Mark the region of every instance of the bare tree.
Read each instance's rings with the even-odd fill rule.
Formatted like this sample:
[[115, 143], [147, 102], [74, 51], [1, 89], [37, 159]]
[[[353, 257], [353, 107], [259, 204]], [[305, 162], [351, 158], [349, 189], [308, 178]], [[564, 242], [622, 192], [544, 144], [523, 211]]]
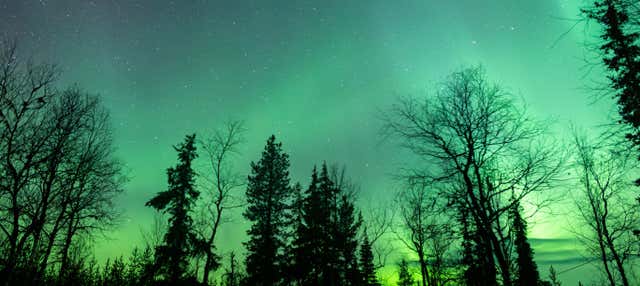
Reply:
[[608, 281], [613, 286], [619, 283], [625, 286], [629, 285], [629, 275], [626, 273], [630, 256], [637, 243], [637, 239], [633, 234], [640, 218], [634, 199], [635, 195], [633, 188], [631, 173], [636, 170], [636, 162], [630, 149], [620, 145], [614, 146], [605, 142], [598, 144], [590, 144], [586, 136], [575, 134], [574, 139], [576, 150], [575, 166], [580, 182], [580, 194], [576, 200], [576, 205], [586, 231], [580, 234], [580, 238], [591, 252], [599, 258]]
[[481, 67], [473, 67], [454, 72], [437, 90], [434, 95], [422, 101], [410, 98], [401, 100], [383, 118], [385, 124], [384, 133], [398, 139], [400, 144], [422, 160], [423, 166], [404, 169], [404, 177], [410, 185], [418, 183], [440, 184], [441, 195], [450, 199], [453, 205], [467, 209], [482, 239], [490, 246], [504, 286], [512, 285], [511, 265], [507, 223], [505, 217], [509, 209], [532, 193], [548, 189], [558, 174], [563, 161], [554, 146], [543, 140], [545, 132], [543, 126], [529, 118], [504, 90], [497, 85], [488, 83]]
[[445, 274], [446, 262], [446, 257], [455, 240], [455, 236], [450, 218], [444, 214], [441, 200], [429, 193], [425, 185], [418, 184], [409, 187], [408, 189], [401, 192], [397, 201], [400, 209], [402, 228], [396, 231], [397, 236], [402, 243], [417, 255], [421, 274], [421, 282], [423, 286], [430, 285], [438, 286], [446, 284], [447, 278]]
[[117, 212], [112, 203], [114, 198], [121, 190], [122, 179], [120, 165], [113, 155], [108, 113], [102, 106], [98, 97], [87, 95], [76, 88], [59, 91], [54, 86], [56, 71], [52, 65], [38, 65], [20, 62], [15, 44], [3, 42], [0, 46], [0, 140], [0, 172], [4, 173], [0, 180], [0, 243], [4, 259], [0, 263], [2, 267], [0, 278], [5, 285], [17, 279], [24, 281], [31, 278], [37, 285], [50, 263], [50, 255], [57, 253], [62, 270], [67, 263], [69, 250], [77, 234], [88, 234], [105, 228], [114, 223]]
[[219, 267], [219, 258], [215, 251], [215, 239], [220, 225], [224, 222], [223, 213], [227, 210], [243, 206], [236, 194], [244, 184], [244, 178], [238, 173], [234, 171], [231, 161], [234, 155], [237, 155], [239, 145], [244, 142], [244, 135], [245, 129], [242, 122], [238, 121], [232, 121], [226, 123], [223, 129], [216, 130], [211, 137], [200, 142], [205, 153], [210, 168], [209, 173], [200, 175], [208, 182], [208, 185], [203, 193], [204, 201], [204, 205], [202, 206], [201, 227], [200, 235], [204, 241], [204, 247], [205, 261], [203, 275], [203, 283], [209, 283], [209, 273]]
[[120, 162], [115, 158], [108, 112], [102, 107], [98, 98], [84, 94], [77, 90], [72, 90], [64, 92], [58, 107], [59, 111], [68, 110], [77, 105], [82, 112], [78, 120], [79, 126], [72, 142], [61, 152], [66, 155], [65, 161], [66, 165], [60, 177], [59, 187], [63, 192], [61, 204], [66, 226], [64, 241], [60, 250], [61, 262], [60, 271], [63, 275], [68, 261], [68, 252], [75, 236], [80, 235], [85, 237], [102, 232], [115, 226], [118, 221], [120, 213], [114, 204], [115, 198], [123, 192], [122, 186], [126, 179], [122, 174], [122, 167]]
[[[376, 269], [382, 268], [386, 265], [387, 257], [393, 253], [393, 246], [390, 240], [385, 239], [381, 239], [390, 232], [394, 217], [394, 211], [389, 203], [383, 203], [377, 202], [374, 204], [370, 204], [360, 213], [363, 213], [362, 225], [363, 229], [366, 229], [366, 233], [371, 244], [374, 257], [374, 265]], [[337, 189], [343, 190], [349, 201], [355, 202], [358, 196], [359, 190], [358, 184], [353, 182], [348, 176], [346, 171], [346, 167], [333, 164], [329, 170], [330, 180], [335, 183]]]
[[28, 239], [34, 230], [24, 219], [27, 208], [32, 198], [29, 188], [29, 184], [35, 173], [35, 168], [45, 160], [42, 151], [49, 136], [46, 132], [41, 132], [46, 122], [41, 110], [45, 102], [54, 95], [53, 83], [56, 77], [56, 69], [50, 65], [38, 65], [22, 62], [18, 56], [15, 42], [6, 42], [0, 42], [0, 167], [3, 175], [0, 181], [0, 208], [2, 213], [0, 227], [3, 235], [2, 244], [5, 258], [2, 262], [2, 278], [4, 283], [8, 283], [15, 272], [15, 268], [21, 260], [23, 251]]
[[365, 208], [363, 223], [372, 246], [372, 250], [374, 255], [374, 265], [376, 269], [382, 269], [387, 263], [388, 257], [395, 251], [394, 246], [391, 239], [388, 239], [388, 235], [392, 233], [392, 227], [395, 216], [393, 202], [377, 202], [374, 204], [370, 204], [368, 208]]

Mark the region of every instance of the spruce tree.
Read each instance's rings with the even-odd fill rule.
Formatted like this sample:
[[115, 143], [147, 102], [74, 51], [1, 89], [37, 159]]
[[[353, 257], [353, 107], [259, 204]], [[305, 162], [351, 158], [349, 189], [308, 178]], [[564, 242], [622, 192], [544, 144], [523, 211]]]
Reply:
[[322, 285], [341, 285], [339, 269], [339, 257], [342, 253], [339, 229], [338, 212], [339, 208], [338, 199], [340, 191], [330, 177], [326, 163], [322, 163], [318, 186], [320, 190], [317, 218], [319, 225], [321, 235], [318, 242], [320, 246], [319, 251], [320, 262], [318, 266], [321, 273], [321, 279]]
[[464, 268], [463, 275], [463, 280], [465, 283], [465, 285], [473, 285], [473, 281], [475, 280], [475, 276], [476, 271], [475, 260], [473, 254], [473, 245], [471, 231], [468, 217], [467, 213], [469, 213], [464, 209], [462, 209], [460, 219], [462, 240], [461, 242], [462, 254], [461, 263]]
[[286, 247], [286, 258], [287, 268], [285, 276], [283, 278], [286, 285], [300, 285], [308, 272], [309, 266], [308, 260], [306, 256], [307, 254], [301, 246], [303, 242], [300, 235], [305, 227], [303, 218], [304, 212], [305, 197], [300, 183], [296, 183], [292, 188], [293, 198], [293, 202], [291, 206], [289, 219], [291, 227], [289, 237], [290, 237], [289, 242]]
[[[615, 92], [614, 96], [617, 100], [619, 113], [622, 118], [621, 122], [625, 123], [633, 128], [626, 136], [635, 146], [640, 148], [640, 46], [637, 41], [640, 35], [637, 31], [637, 27], [631, 27], [628, 8], [632, 3], [619, 0], [602, 0], [595, 1], [593, 7], [581, 10], [588, 18], [596, 20], [604, 29], [601, 35], [602, 43], [600, 47], [603, 57], [603, 61], [609, 72], [608, 77], [610, 82], [610, 86]], [[635, 182], [640, 184], [640, 180]]]
[[374, 259], [371, 245], [368, 237], [366, 231], [361, 245], [360, 252], [360, 259], [361, 271], [363, 286], [378, 286], [380, 285], [376, 278], [375, 268], [373, 260]]
[[462, 208], [461, 213], [460, 222], [462, 226], [462, 260], [461, 262], [464, 267], [463, 278], [465, 285], [472, 286], [491, 286], [498, 285], [496, 279], [496, 269], [491, 252], [490, 247], [478, 232], [473, 221], [470, 220], [467, 209]]
[[198, 242], [192, 228], [192, 219], [189, 214], [191, 207], [199, 195], [194, 185], [195, 172], [192, 168], [192, 161], [197, 157], [195, 143], [195, 134], [186, 136], [184, 142], [173, 148], [178, 152], [178, 165], [167, 170], [168, 184], [168, 190], [157, 193], [155, 197], [148, 201], [145, 205], [169, 214], [169, 225], [162, 244], [156, 248], [156, 267], [158, 272], [168, 284], [174, 285], [184, 283], [190, 256], [194, 254]]
[[526, 233], [527, 231], [527, 226], [526, 221], [521, 217], [519, 204], [516, 203], [511, 211], [512, 225], [511, 225], [514, 238], [514, 244], [517, 257], [516, 263], [518, 267], [516, 285], [527, 286], [537, 286], [540, 280], [538, 269], [533, 257], [534, 253], [527, 239]]
[[414, 280], [409, 270], [408, 264], [406, 260], [402, 259], [399, 265], [398, 281], [397, 285], [400, 286], [414, 286], [415, 281]]
[[296, 234], [293, 244], [294, 260], [294, 264], [291, 268], [295, 273], [295, 278], [302, 285], [320, 285], [321, 281], [320, 265], [322, 264], [322, 243], [324, 232], [321, 220], [325, 219], [321, 205], [322, 195], [319, 185], [318, 170], [314, 167], [309, 185], [303, 196], [297, 199], [299, 208], [299, 220], [296, 226]]
[[340, 186], [335, 183], [330, 176], [326, 163], [323, 164], [319, 173], [315, 167], [313, 170], [310, 183], [302, 198], [298, 199], [300, 221], [296, 222], [296, 234], [293, 244], [294, 260], [291, 268], [300, 284], [307, 285], [358, 285], [360, 281], [357, 259], [357, 250], [358, 244], [357, 235], [361, 222], [361, 218], [355, 214], [355, 207], [351, 199]]
[[557, 273], [553, 266], [551, 265], [549, 268], [549, 277], [550, 285], [553, 286], [561, 286], [562, 284], [559, 280], [557, 276]]
[[248, 253], [246, 259], [247, 285], [265, 286], [278, 285], [281, 281], [287, 265], [284, 249], [286, 242], [287, 213], [291, 203], [292, 195], [289, 176], [289, 162], [288, 155], [282, 151], [282, 144], [275, 141], [273, 134], [267, 141], [260, 160], [256, 163], [251, 162], [251, 173], [248, 178], [248, 184], [246, 194], [248, 206], [243, 214], [252, 224], [248, 231], [249, 241], [245, 243]]
[[339, 285], [343, 285], [347, 286], [354, 285], [358, 285], [360, 278], [359, 270], [357, 264], [357, 254], [358, 240], [357, 235], [362, 223], [362, 218], [360, 214], [356, 215], [355, 206], [347, 194], [341, 193], [340, 198], [337, 217], [338, 218], [336, 235], [334, 240], [336, 252], [338, 253], [338, 264], [337, 269], [342, 272], [340, 274], [341, 279]]

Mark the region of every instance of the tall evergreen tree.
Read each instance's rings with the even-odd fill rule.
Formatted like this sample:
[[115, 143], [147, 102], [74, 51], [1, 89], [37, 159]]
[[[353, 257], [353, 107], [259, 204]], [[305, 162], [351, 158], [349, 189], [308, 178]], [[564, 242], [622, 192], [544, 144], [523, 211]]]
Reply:
[[299, 203], [301, 209], [299, 210], [300, 220], [297, 226], [296, 235], [294, 242], [294, 265], [292, 268], [296, 273], [296, 277], [301, 285], [322, 285], [322, 276], [323, 254], [326, 238], [325, 228], [327, 216], [323, 207], [324, 197], [319, 185], [319, 179], [317, 169], [314, 167], [309, 185]]
[[460, 221], [462, 226], [462, 264], [464, 267], [463, 278], [465, 285], [472, 286], [493, 286], [498, 285], [496, 279], [496, 270], [495, 263], [491, 255], [490, 245], [483, 239], [476, 229], [475, 225], [468, 215], [468, 211], [462, 208]]
[[340, 191], [330, 177], [326, 163], [323, 163], [318, 181], [318, 186], [320, 190], [319, 205], [318, 219], [321, 236], [318, 242], [320, 245], [320, 259], [319, 268], [321, 275], [321, 279], [322, 285], [340, 285], [340, 276], [338, 266], [339, 256], [341, 255], [341, 251], [338, 239], [340, 235], [338, 230], [339, 226], [338, 215], [338, 199]]
[[527, 239], [527, 224], [520, 214], [521, 210], [520, 209], [519, 204], [515, 204], [511, 210], [512, 224], [511, 226], [514, 238], [514, 244], [517, 255], [517, 259], [516, 261], [518, 270], [516, 284], [523, 286], [534, 286], [538, 285], [540, 278], [536, 263], [533, 258], [534, 253]]
[[334, 240], [335, 248], [338, 255], [337, 260], [337, 268], [340, 275], [340, 280], [339, 285], [343, 285], [348, 286], [353, 285], [357, 285], [360, 279], [360, 275], [357, 263], [357, 252], [358, 242], [357, 235], [362, 223], [362, 219], [361, 215], [355, 213], [355, 206], [347, 194], [341, 193], [338, 209], [336, 228], [337, 229]]
[[304, 211], [305, 197], [300, 183], [296, 183], [292, 188], [293, 198], [293, 203], [291, 207], [290, 215], [289, 219], [291, 227], [291, 232], [289, 235], [290, 241], [286, 247], [286, 256], [287, 269], [284, 278], [286, 285], [301, 285], [309, 272], [309, 264], [306, 249], [302, 248], [303, 241], [299, 234], [303, 232], [303, 230], [306, 226], [304, 224]]
[[[637, 40], [640, 35], [637, 31], [637, 27], [631, 27], [628, 8], [635, 5], [634, 1], [614, 0], [601, 0], [594, 2], [594, 6], [581, 10], [588, 18], [596, 20], [604, 29], [601, 35], [602, 43], [600, 47], [603, 57], [603, 61], [609, 72], [608, 76], [611, 88], [615, 90], [614, 96], [617, 100], [619, 112], [622, 118], [621, 122], [628, 124], [632, 129], [626, 136], [636, 146], [640, 148], [640, 46]], [[640, 180], [636, 181], [640, 185]]]
[[332, 180], [325, 162], [319, 172], [314, 168], [309, 186], [298, 204], [300, 208], [299, 215], [300, 219], [296, 226], [296, 232], [293, 249], [294, 255], [292, 269], [301, 285], [357, 285], [361, 281], [357, 264], [357, 233], [361, 224], [361, 218], [355, 214], [355, 208], [351, 199], [346, 193], [344, 189]]
[[464, 269], [462, 276], [462, 278], [466, 285], [473, 286], [476, 279], [477, 268], [476, 263], [474, 256], [473, 249], [473, 239], [470, 228], [468, 216], [468, 212], [463, 209], [462, 210], [460, 218], [462, 240], [461, 243], [462, 253], [461, 264], [463, 265]]
[[373, 261], [374, 257], [373, 256], [372, 248], [365, 230], [365, 234], [361, 245], [360, 252], [360, 260], [362, 280], [364, 286], [379, 286], [380, 284], [377, 279], [376, 274], [375, 267]]
[[398, 281], [397, 286], [414, 286], [415, 281], [414, 280], [409, 270], [408, 264], [406, 260], [402, 259], [399, 265]]
[[265, 286], [278, 285], [281, 281], [287, 264], [284, 249], [286, 242], [287, 212], [290, 206], [292, 197], [289, 175], [289, 162], [288, 155], [282, 151], [282, 144], [275, 141], [273, 134], [268, 140], [263, 152], [260, 161], [251, 163], [251, 173], [248, 178], [248, 184], [246, 194], [248, 206], [243, 214], [252, 224], [248, 231], [249, 241], [245, 243], [248, 253], [246, 259], [247, 281], [248, 285]]
[[145, 204], [155, 209], [169, 214], [169, 225], [162, 244], [156, 250], [156, 265], [158, 272], [169, 285], [183, 284], [185, 280], [190, 256], [194, 254], [198, 242], [192, 230], [192, 219], [189, 214], [192, 205], [199, 195], [194, 185], [195, 172], [192, 168], [192, 161], [197, 157], [195, 143], [195, 134], [186, 136], [184, 142], [174, 148], [178, 153], [178, 165], [167, 170], [168, 184], [168, 189], [159, 193]]

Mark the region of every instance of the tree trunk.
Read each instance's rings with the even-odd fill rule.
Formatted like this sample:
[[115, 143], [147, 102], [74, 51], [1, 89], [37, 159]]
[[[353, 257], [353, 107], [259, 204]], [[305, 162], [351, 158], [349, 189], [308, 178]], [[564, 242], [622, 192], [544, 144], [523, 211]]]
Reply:
[[426, 262], [424, 258], [424, 251], [420, 245], [418, 251], [420, 268], [422, 280], [422, 286], [427, 286], [427, 282], [429, 279], [429, 274]]
[[214, 263], [213, 259], [215, 254], [211, 251], [211, 247], [213, 246], [217, 232], [218, 226], [219, 226], [223, 209], [221, 206], [221, 200], [216, 201], [216, 207], [217, 213], [212, 232], [210, 237], [207, 243], [207, 255], [205, 264], [204, 268], [203, 279], [203, 284], [208, 285], [209, 281], [209, 274], [213, 267]]

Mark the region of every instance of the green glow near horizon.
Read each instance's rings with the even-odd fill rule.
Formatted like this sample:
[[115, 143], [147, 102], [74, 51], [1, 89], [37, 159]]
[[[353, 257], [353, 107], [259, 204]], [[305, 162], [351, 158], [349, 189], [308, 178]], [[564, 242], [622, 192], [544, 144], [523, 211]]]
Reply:
[[[534, 117], [556, 119], [554, 130], [564, 130], [570, 121], [588, 127], [606, 120], [611, 108], [605, 99], [594, 105], [585, 87], [585, 79], [598, 73], [585, 70], [584, 28], [580, 25], [567, 33], [575, 23], [562, 18], [577, 18], [580, 1], [498, 1], [489, 3], [474, 1], [401, 1], [392, 6], [386, 1], [306, 1], [293, 4], [288, 1], [234, 1], [227, 3], [201, 0], [178, 4], [168, 1], [117, 1], [27, 1], [0, 5], [16, 17], [6, 17], [1, 23], [22, 40], [22, 45], [41, 58], [52, 59], [64, 70], [63, 84], [76, 83], [90, 92], [100, 93], [111, 111], [119, 157], [127, 164], [130, 180], [126, 187], [127, 192], [119, 201], [125, 217], [120, 227], [96, 247], [96, 255], [103, 258], [128, 253], [133, 246], [141, 243], [141, 230], [148, 229], [155, 214], [143, 204], [153, 193], [165, 188], [165, 169], [175, 163], [175, 155], [171, 146], [181, 140], [184, 134], [194, 132], [204, 136], [228, 118], [246, 120], [248, 140], [235, 164], [238, 170], [248, 174], [250, 160], [256, 160], [268, 135], [275, 134], [290, 155], [292, 180], [306, 183], [312, 166], [324, 160], [346, 165], [349, 175], [361, 186], [361, 206], [369, 206], [392, 198], [395, 187], [389, 175], [407, 159], [406, 154], [380, 140], [378, 110], [386, 108], [397, 96], [426, 94], [435, 83], [460, 66], [483, 63], [490, 79], [499, 82], [524, 99]], [[532, 237], [545, 239], [569, 237], [566, 227], [550, 215], [542, 214], [531, 231]], [[224, 226], [218, 243], [222, 251], [240, 249], [246, 225], [236, 211], [234, 224]], [[571, 252], [572, 246], [553, 246], [533, 243], [539, 257], [549, 257], [557, 249]], [[577, 275], [567, 274], [563, 279], [573, 281]]]

